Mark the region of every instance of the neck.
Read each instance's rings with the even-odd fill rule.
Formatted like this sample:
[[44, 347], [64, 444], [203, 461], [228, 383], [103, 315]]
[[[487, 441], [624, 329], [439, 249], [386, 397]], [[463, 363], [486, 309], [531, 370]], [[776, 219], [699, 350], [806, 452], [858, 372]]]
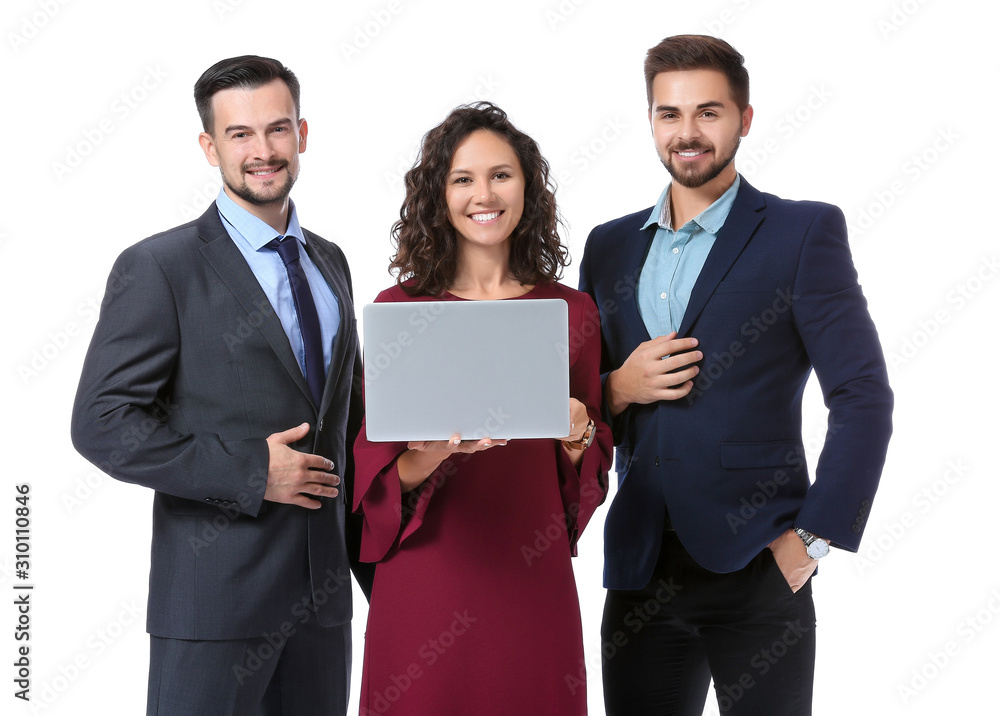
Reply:
[[466, 247], [460, 251], [454, 280], [449, 288], [449, 292], [459, 297], [474, 300], [494, 300], [515, 297], [523, 294], [531, 288], [523, 286], [511, 276], [509, 266], [509, 247], [505, 245], [490, 247]]
[[737, 174], [734, 163], [730, 163], [719, 175], [710, 181], [698, 187], [685, 187], [676, 182], [671, 183], [670, 198], [671, 220], [673, 228], [677, 230], [710, 206], [722, 196], [732, 185], [736, 178]]
[[287, 230], [290, 217], [290, 202], [288, 196], [279, 202], [263, 205], [252, 204], [233, 194], [226, 185], [224, 189], [231, 200], [252, 215], [263, 221], [278, 233], [283, 235]]

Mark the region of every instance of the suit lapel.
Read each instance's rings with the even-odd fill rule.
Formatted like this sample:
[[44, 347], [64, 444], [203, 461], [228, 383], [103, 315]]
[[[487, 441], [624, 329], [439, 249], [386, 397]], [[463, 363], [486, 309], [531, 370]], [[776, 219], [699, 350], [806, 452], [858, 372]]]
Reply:
[[[640, 312], [638, 301], [638, 283], [641, 272], [656, 233], [656, 225], [644, 229], [638, 228], [632, 241], [627, 242], [622, 249], [621, 259], [625, 280], [631, 284], [633, 290], [629, 291], [622, 303], [622, 315], [625, 319], [638, 340], [634, 345], [651, 339]], [[640, 221], [644, 223], [652, 210], [651, 206], [648, 211], [643, 212]]]
[[353, 322], [354, 314], [351, 289], [347, 282], [344, 270], [330, 248], [318, 237], [310, 232], [303, 230], [307, 237], [306, 252], [320, 270], [337, 299], [340, 317], [339, 327], [331, 351], [330, 367], [327, 373], [326, 381], [320, 407], [320, 415], [324, 415], [332, 399], [339, 376], [341, 367], [347, 365], [349, 369], [353, 368], [353, 355], [347, 356], [350, 345], [350, 338], [354, 332]]
[[255, 276], [222, 224], [215, 202], [198, 221], [199, 235], [205, 243], [200, 251], [214, 269], [220, 278], [250, 316], [263, 316], [260, 322], [259, 329], [292, 379], [306, 395], [311, 397], [311, 392], [292, 351], [281, 323]]
[[741, 184], [731, 211], [717, 237], [694, 286], [678, 332], [679, 337], [687, 336], [717, 287], [737, 259], [764, 218], [763, 211], [766, 205], [763, 195], [741, 177]]

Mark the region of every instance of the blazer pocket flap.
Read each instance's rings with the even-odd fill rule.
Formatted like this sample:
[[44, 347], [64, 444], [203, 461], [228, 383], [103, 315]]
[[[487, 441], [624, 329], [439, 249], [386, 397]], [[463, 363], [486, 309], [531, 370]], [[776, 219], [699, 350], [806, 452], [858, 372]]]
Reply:
[[802, 463], [804, 450], [801, 443], [794, 441], [777, 441], [773, 442], [725, 443], [720, 444], [720, 457], [722, 467], [730, 469], [770, 467], [795, 466]]

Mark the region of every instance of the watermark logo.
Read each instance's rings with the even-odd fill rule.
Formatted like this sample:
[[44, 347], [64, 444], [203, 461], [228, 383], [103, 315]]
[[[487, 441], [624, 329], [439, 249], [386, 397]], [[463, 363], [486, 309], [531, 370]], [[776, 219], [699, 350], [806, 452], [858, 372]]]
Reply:
[[70, 0], [39, 0], [36, 11], [22, 17], [17, 30], [8, 32], [8, 42], [16, 55], [40, 34], [42, 30], [50, 24]]
[[120, 124], [124, 121], [147, 100], [150, 94], [159, 87], [168, 76], [164, 70], [158, 65], [153, 66], [147, 65], [145, 74], [136, 84], [121, 93], [112, 103], [107, 114], [95, 123], [80, 130], [80, 136], [66, 145], [63, 151], [61, 160], [53, 161], [51, 166], [56, 179], [61, 182], [82, 166], [87, 158], [93, 155], [96, 149], [103, 144], [105, 140], [119, 128]]
[[371, 12], [368, 20], [354, 28], [350, 41], [341, 41], [340, 46], [340, 51], [345, 60], [350, 64], [358, 57], [392, 24], [394, 20], [403, 10], [403, 4], [398, 0], [390, 0], [385, 7]]

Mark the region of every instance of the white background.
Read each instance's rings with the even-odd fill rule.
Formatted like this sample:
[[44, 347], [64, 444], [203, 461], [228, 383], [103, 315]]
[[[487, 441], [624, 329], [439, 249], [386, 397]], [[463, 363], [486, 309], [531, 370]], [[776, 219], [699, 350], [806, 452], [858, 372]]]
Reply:
[[[737, 163], [757, 188], [789, 198], [821, 199], [842, 206], [851, 225], [854, 258], [888, 357], [896, 402], [894, 439], [860, 556], [837, 552], [827, 559], [814, 586], [820, 621], [815, 706], [817, 715], [983, 713], [977, 704], [993, 704], [1000, 623], [995, 517], [1000, 494], [996, 473], [997, 232], [989, 210], [996, 203], [997, 5], [966, 0], [848, 0], [813, 4], [788, 0], [473, 2], [386, 0], [336, 4], [250, 0], [184, 0], [149, 4], [112, 0], [6, 0], [0, 19], [4, 142], [0, 242], [3, 302], [3, 487], [0, 493], [0, 697], [4, 713], [32, 712], [13, 697], [14, 659], [14, 484], [30, 482], [33, 538], [31, 558], [33, 711], [53, 714], [142, 713], [149, 651], [144, 630], [152, 493], [104, 477], [75, 453], [67, 436], [72, 400], [108, 272], [116, 255], [130, 243], [200, 215], [220, 184], [195, 141], [200, 128], [190, 92], [200, 72], [223, 57], [251, 53], [275, 56], [298, 73], [311, 132], [295, 197], [303, 224], [341, 245], [351, 262], [359, 306], [388, 284], [389, 230], [402, 200], [401, 180], [422, 135], [458, 104], [479, 98], [495, 101], [539, 143], [559, 179], [558, 198], [575, 260], [593, 225], [652, 204], [667, 180], [649, 139], [641, 65], [646, 50], [665, 36], [685, 32], [721, 34], [747, 57], [755, 116]], [[599, 673], [603, 509], [581, 541], [576, 568], [584, 619], [592, 714], [603, 714]], [[813, 461], [822, 442], [826, 417], [815, 389], [809, 395], [803, 432]], [[366, 610], [357, 599], [352, 712], [356, 707]], [[576, 285], [575, 264], [564, 281]]]

